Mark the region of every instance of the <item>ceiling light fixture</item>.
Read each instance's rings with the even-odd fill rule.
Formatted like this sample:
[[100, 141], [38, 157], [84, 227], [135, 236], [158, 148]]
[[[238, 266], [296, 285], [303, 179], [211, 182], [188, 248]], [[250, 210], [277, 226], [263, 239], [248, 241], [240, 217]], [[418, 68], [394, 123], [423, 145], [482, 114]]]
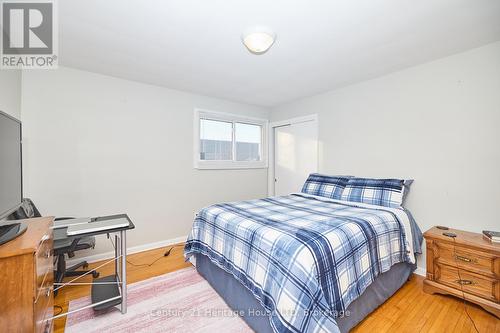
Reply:
[[262, 54], [266, 52], [274, 43], [276, 38], [276, 34], [270, 29], [266, 27], [259, 26], [247, 29], [242, 35], [242, 42], [251, 53], [258, 54]]

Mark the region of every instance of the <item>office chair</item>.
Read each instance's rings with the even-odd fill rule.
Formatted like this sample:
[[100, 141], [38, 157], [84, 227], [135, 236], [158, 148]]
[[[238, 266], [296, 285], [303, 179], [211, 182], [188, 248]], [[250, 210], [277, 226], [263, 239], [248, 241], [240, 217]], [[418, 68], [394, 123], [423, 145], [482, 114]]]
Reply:
[[[80, 262], [70, 267], [66, 267], [66, 255], [70, 258], [74, 257], [76, 251], [93, 248], [95, 247], [95, 237], [90, 237], [75, 238], [71, 239], [67, 238], [55, 240], [53, 248], [54, 252], [54, 256], [56, 263], [56, 269], [54, 275], [55, 282], [60, 283], [63, 281], [64, 277], [71, 277], [83, 275], [88, 273], [88, 263], [85, 261]], [[30, 218], [41, 217], [41, 215], [39, 211], [31, 200], [26, 198], [20, 208], [12, 214], [12, 218], [17, 220]], [[56, 221], [73, 219], [70, 217], [61, 217], [54, 220]], [[94, 270], [92, 273], [93, 278], [97, 278], [100, 274]], [[53, 295], [57, 295], [57, 291], [55, 291]], [[83, 268], [83, 270], [78, 270], [79, 268]]]

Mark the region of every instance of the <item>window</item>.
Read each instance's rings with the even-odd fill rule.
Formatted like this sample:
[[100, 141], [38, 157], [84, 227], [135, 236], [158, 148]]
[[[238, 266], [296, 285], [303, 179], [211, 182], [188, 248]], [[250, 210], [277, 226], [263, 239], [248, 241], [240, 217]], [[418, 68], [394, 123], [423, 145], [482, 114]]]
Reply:
[[200, 119], [200, 160], [232, 160], [232, 147], [233, 125], [231, 122], [215, 121], [217, 120]]
[[241, 123], [235, 123], [235, 138], [236, 160], [239, 161], [260, 161], [261, 157], [261, 153], [262, 147], [261, 148], [262, 134], [262, 126], [260, 125]]
[[267, 151], [266, 146], [267, 122], [266, 120], [244, 117], [236, 115], [202, 110], [195, 110], [194, 141], [195, 139], [194, 160], [195, 168], [202, 169], [262, 168], [267, 168]]

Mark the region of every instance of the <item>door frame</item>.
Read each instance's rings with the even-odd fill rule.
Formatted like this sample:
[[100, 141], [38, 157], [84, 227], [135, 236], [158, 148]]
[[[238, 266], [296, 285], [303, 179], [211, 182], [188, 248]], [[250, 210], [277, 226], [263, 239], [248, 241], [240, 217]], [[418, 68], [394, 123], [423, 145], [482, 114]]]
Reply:
[[[275, 150], [275, 128], [311, 121], [315, 123], [316, 127], [316, 132], [318, 139], [319, 137], [318, 115], [316, 114], [309, 115], [282, 120], [269, 123], [268, 131], [268, 196], [274, 196], [275, 192]], [[319, 140], [317, 139], [318, 144], [317, 145], [318, 152], [317, 153], [318, 159], [316, 162], [318, 169], [319, 165]]]

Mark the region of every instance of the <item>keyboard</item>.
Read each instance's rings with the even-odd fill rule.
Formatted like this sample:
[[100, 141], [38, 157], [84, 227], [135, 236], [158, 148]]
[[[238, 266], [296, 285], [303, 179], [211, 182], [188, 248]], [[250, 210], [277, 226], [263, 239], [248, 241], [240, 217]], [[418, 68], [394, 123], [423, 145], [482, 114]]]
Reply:
[[68, 236], [72, 236], [102, 231], [115, 229], [119, 228], [128, 227], [129, 223], [128, 219], [124, 218], [116, 218], [118, 219], [113, 219], [97, 221], [88, 223], [76, 224], [68, 226], [67, 233]]

